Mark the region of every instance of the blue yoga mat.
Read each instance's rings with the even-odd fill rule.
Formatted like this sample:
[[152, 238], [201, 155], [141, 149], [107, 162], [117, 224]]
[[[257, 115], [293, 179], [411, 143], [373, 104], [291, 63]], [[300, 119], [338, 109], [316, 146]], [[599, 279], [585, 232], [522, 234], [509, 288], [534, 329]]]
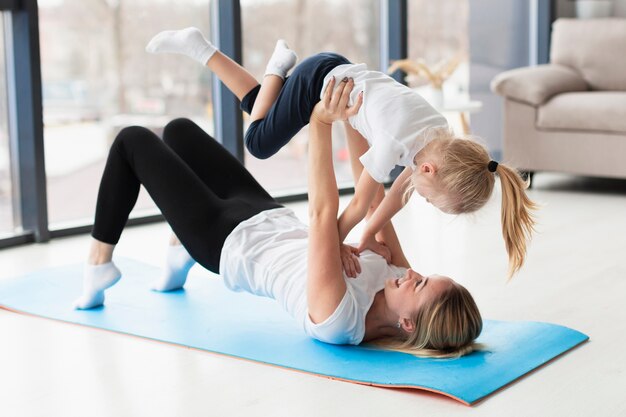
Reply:
[[272, 300], [227, 290], [220, 281], [219, 276], [208, 273], [192, 273], [184, 290], [162, 293], [150, 291], [149, 284], [159, 276], [159, 268], [128, 259], [117, 259], [116, 262], [124, 274], [120, 282], [107, 291], [105, 307], [84, 311], [72, 310], [72, 301], [80, 294], [82, 282], [82, 264], [42, 270], [22, 277], [0, 281], [0, 306], [10, 310], [162, 341], [356, 383], [394, 388], [415, 388], [441, 393], [469, 405], [473, 404], [513, 381], [587, 340], [587, 336], [575, 330], [549, 323], [486, 321], [479, 342], [484, 343], [488, 349], [457, 359], [440, 360], [417, 358], [411, 355], [357, 346], [338, 346], [325, 344], [307, 337], [287, 314]]

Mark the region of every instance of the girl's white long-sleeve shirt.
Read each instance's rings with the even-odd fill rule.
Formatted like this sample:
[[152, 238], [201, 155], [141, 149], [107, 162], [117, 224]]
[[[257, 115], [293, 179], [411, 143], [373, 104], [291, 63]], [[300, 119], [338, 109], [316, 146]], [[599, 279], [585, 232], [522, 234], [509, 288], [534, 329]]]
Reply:
[[384, 182], [391, 171], [397, 165], [415, 168], [414, 157], [425, 145], [425, 135], [429, 128], [448, 127], [447, 120], [422, 97], [412, 89], [399, 83], [392, 78], [378, 71], [368, 70], [366, 64], [344, 64], [336, 67], [325, 77], [323, 87], [320, 93], [321, 98], [331, 77], [335, 77], [337, 86], [344, 77], [352, 77], [355, 83], [350, 99], [350, 106], [354, 103], [359, 93], [363, 91], [363, 103], [358, 113], [349, 118], [349, 124], [369, 141], [370, 149], [359, 158], [364, 167], [373, 179], [380, 183]]

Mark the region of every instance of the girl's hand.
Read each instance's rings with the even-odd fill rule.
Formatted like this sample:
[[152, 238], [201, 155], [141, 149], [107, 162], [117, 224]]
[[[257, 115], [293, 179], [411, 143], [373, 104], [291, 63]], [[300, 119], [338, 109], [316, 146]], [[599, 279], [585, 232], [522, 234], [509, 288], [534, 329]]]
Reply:
[[315, 121], [329, 125], [338, 120], [346, 120], [350, 117], [356, 114], [359, 110], [363, 101], [363, 93], [361, 92], [353, 106], [348, 107], [349, 98], [354, 86], [354, 80], [346, 78], [340, 81], [339, 86], [335, 89], [336, 79], [332, 77], [325, 90], [322, 100], [315, 106], [311, 116], [311, 121]]
[[358, 248], [358, 252], [360, 253], [368, 249], [376, 253], [384, 258], [389, 264], [391, 261], [391, 252], [389, 248], [383, 243], [377, 241], [374, 236], [368, 235], [369, 236], [364, 235]]
[[359, 252], [357, 248], [345, 244], [341, 244], [340, 249], [340, 255], [343, 268], [346, 275], [350, 278], [355, 278], [361, 273], [361, 269], [360, 264], [358, 260]]

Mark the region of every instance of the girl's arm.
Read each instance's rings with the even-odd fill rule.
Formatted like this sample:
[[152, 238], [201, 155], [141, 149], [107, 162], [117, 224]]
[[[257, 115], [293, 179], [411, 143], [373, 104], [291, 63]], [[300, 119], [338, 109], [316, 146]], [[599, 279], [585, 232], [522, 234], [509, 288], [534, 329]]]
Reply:
[[[412, 169], [408, 167], [396, 178], [389, 191], [384, 197], [381, 202], [367, 222], [366, 226], [361, 238], [361, 242], [358, 248], [360, 252], [366, 249], [370, 249], [375, 250], [377, 246], [375, 236], [391, 224], [390, 220], [404, 205], [403, 196], [406, 189], [407, 181], [412, 173]], [[397, 265], [408, 267], [408, 262], [403, 253], [398, 256], [400, 263], [393, 263]]]
[[[385, 225], [375, 234], [375, 241], [382, 242], [390, 252], [390, 259], [387, 260], [392, 264], [405, 267], [410, 267], [401, 247], [400, 243], [392, 223], [388, 220]], [[345, 122], [345, 126], [349, 151], [351, 159], [351, 165], [353, 176], [355, 180], [361, 176], [364, 168], [359, 158], [369, 149], [366, 139], [357, 131], [351, 127], [349, 123]], [[372, 216], [385, 198], [385, 193], [383, 185], [379, 185], [373, 200], [366, 215], [368, 223], [372, 221]], [[394, 184], [401, 180], [401, 175]]]
[[331, 81], [321, 102], [316, 105], [310, 120], [308, 191], [309, 195], [309, 231], [307, 293], [307, 301], [309, 316], [314, 323], [323, 322], [333, 313], [345, 295], [346, 285], [343, 277], [340, 256], [340, 242], [337, 224], [338, 202], [338, 194], [332, 159], [332, 150], [331, 129], [333, 120], [349, 118], [350, 112], [357, 112], [361, 99], [351, 108], [346, 108], [353, 83], [341, 83], [333, 94], [334, 81]]
[[348, 234], [360, 221], [364, 219], [373, 202], [377, 192], [381, 185], [377, 181], [372, 178], [366, 170], [363, 169], [355, 185], [355, 192], [353, 197], [340, 216], [338, 222], [340, 241], [343, 242]]

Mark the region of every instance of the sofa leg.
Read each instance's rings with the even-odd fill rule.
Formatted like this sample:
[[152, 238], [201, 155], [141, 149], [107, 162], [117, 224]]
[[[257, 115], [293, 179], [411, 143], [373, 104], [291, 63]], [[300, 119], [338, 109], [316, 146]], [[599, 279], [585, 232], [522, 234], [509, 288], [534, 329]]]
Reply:
[[522, 177], [525, 181], [528, 180], [529, 180], [529, 184], [528, 189], [532, 188], [533, 181], [534, 175], [535, 173], [532, 171], [520, 171], [520, 173]]

